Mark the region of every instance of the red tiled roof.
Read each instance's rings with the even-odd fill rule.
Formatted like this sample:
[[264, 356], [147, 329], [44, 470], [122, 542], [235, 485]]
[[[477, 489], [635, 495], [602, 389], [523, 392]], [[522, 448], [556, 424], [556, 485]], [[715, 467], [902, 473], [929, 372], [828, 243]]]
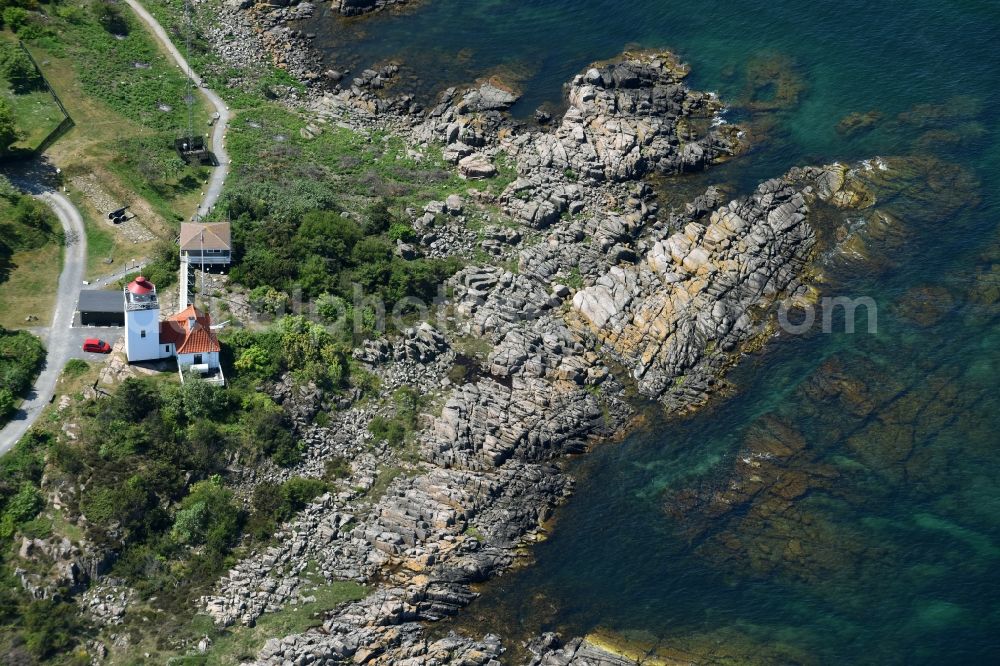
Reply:
[[184, 310], [168, 318], [160, 323], [160, 338], [161, 344], [175, 344], [176, 354], [203, 353], [216, 352], [221, 351], [217, 336], [211, 329], [211, 321], [209, 315], [200, 312], [192, 305]]

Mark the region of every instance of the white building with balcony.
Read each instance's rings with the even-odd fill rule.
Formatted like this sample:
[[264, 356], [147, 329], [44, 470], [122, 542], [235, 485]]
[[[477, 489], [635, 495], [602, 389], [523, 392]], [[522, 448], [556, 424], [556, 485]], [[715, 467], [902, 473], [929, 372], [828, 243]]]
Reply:
[[229, 222], [219, 223], [191, 223], [182, 223], [179, 241], [181, 261], [196, 266], [228, 266], [231, 262], [232, 245], [231, 240], [231, 228]]
[[144, 277], [140, 276], [128, 284], [124, 290], [126, 355], [130, 363], [176, 358], [182, 381], [186, 372], [195, 372], [210, 381], [225, 383], [218, 355], [221, 349], [217, 335], [212, 329], [210, 316], [191, 305], [180, 312], [161, 321], [159, 304], [155, 286]]

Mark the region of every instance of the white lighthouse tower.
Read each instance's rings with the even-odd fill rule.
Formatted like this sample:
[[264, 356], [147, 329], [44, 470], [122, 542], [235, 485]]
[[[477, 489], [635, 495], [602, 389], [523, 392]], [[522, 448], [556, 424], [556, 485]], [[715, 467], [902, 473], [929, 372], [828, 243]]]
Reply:
[[126, 343], [126, 354], [129, 362], [157, 360], [161, 358], [159, 339], [159, 305], [155, 286], [144, 277], [139, 276], [125, 287], [124, 292]]

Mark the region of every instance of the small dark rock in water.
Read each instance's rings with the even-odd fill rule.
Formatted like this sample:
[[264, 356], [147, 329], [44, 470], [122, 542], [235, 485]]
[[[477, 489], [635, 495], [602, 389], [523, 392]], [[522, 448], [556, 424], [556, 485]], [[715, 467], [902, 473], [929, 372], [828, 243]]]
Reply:
[[405, 4], [406, 0], [333, 0], [332, 9], [345, 16], [356, 16], [375, 11], [381, 10], [396, 4]]
[[336, 70], [330, 69], [324, 72], [324, 76], [329, 80], [333, 82], [338, 82], [342, 80], [344, 75], [340, 72]]
[[904, 317], [923, 327], [934, 325], [942, 320], [954, 308], [954, 299], [948, 290], [942, 287], [935, 286], [913, 287], [906, 292], [899, 307], [900, 314]]
[[541, 109], [537, 109], [535, 113], [534, 117], [537, 123], [542, 124], [547, 124], [552, 121], [552, 116], [548, 113]]
[[847, 115], [838, 122], [836, 129], [838, 133], [845, 136], [849, 136], [873, 129], [874, 125], [884, 116], [879, 110], [871, 110], [865, 113], [855, 112]]

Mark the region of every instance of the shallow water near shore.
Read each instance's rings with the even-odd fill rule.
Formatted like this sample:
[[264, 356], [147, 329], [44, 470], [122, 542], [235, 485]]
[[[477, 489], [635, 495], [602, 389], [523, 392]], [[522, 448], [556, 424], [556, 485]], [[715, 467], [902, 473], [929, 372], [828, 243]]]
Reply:
[[752, 152], [700, 176], [662, 185], [664, 201], [682, 203], [678, 192], [720, 182], [735, 196], [792, 166], [898, 155], [920, 161], [932, 186], [903, 191], [884, 204], [900, 220], [899, 231], [876, 238], [867, 261], [830, 261], [824, 294], [873, 298], [878, 306], [878, 333], [845, 334], [837, 316], [833, 333], [781, 337], [733, 371], [738, 393], [685, 420], [657, 417], [622, 442], [603, 445], [569, 464], [579, 480], [575, 496], [560, 510], [548, 540], [533, 548], [534, 563], [488, 584], [456, 625], [475, 633], [493, 630], [516, 640], [554, 629], [569, 637], [604, 629], [710, 663], [986, 663], [1000, 655], [1000, 578], [1000, 302], [1000, 144], [996, 133], [1000, 110], [1000, 4], [984, 2], [837, 3], [747, 2], [427, 0], [403, 11], [358, 21], [336, 21], [320, 11], [301, 28], [318, 34], [333, 63], [355, 70], [394, 59], [405, 63], [400, 89], [430, 98], [436, 89], [498, 74], [523, 91], [514, 115], [528, 118], [539, 105], [559, 106], [563, 84], [593, 61], [613, 57], [627, 46], [670, 48], [691, 65], [690, 86], [717, 91], [730, 106], [729, 120], [750, 123], [755, 143]]

